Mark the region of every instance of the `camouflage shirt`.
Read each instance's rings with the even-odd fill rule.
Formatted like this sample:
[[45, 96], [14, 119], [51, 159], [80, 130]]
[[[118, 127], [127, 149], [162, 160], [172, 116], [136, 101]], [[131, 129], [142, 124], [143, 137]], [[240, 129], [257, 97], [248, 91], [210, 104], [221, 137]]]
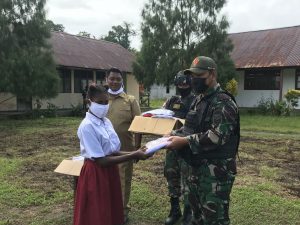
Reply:
[[232, 137], [240, 135], [236, 133], [239, 132], [239, 121], [238, 108], [236, 104], [233, 99], [222, 91], [219, 84], [213, 88], [208, 90], [208, 92], [203, 96], [198, 96], [195, 102], [192, 106], [197, 113], [203, 113], [203, 108], [207, 106], [202, 104], [202, 103], [206, 96], [213, 96], [208, 107], [205, 118], [202, 118], [203, 123], [200, 124], [200, 119], [196, 122], [198, 122], [199, 129], [200, 132], [196, 132], [187, 136], [186, 137], [189, 143], [189, 146], [193, 154], [200, 154], [206, 151], [212, 151], [217, 150], [220, 146], [222, 147], [232, 139]]
[[195, 98], [195, 94], [191, 93], [190, 94], [184, 97], [178, 96], [173, 96], [169, 99], [168, 99], [164, 105], [164, 108], [171, 110], [174, 112], [174, 116], [178, 118], [184, 119], [189, 110], [190, 107], [192, 103]]

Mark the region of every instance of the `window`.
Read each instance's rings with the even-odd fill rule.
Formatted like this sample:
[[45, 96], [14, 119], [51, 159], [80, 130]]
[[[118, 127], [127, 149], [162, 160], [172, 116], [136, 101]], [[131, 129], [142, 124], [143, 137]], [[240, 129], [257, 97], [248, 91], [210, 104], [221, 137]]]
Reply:
[[296, 77], [295, 84], [295, 89], [300, 90], [300, 69], [298, 70], [296, 70], [296, 74], [295, 79]]
[[58, 69], [58, 73], [60, 77], [60, 79], [61, 79], [59, 92], [62, 93], [71, 93], [71, 71], [67, 69]]
[[88, 85], [92, 83], [93, 83], [93, 73], [92, 71], [84, 70], [75, 70], [74, 73], [74, 92], [77, 93], [81, 93], [85, 90], [87, 90]]
[[105, 79], [106, 73], [103, 71], [97, 71], [96, 74], [96, 84], [99, 84], [104, 85], [105, 83]]
[[280, 70], [250, 70], [245, 72], [244, 90], [279, 90], [280, 88]]

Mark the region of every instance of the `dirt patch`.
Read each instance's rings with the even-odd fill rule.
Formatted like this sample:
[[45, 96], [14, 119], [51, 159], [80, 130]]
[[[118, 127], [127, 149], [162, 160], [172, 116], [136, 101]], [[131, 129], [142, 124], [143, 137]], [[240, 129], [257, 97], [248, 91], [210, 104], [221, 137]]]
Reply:
[[[44, 196], [45, 201], [49, 201], [55, 198], [56, 193], [73, 193], [73, 189], [74, 181], [72, 177], [57, 174], [52, 172], [63, 158], [77, 154], [79, 151], [79, 143], [76, 134], [77, 125], [72, 128], [58, 130], [56, 126], [49, 126], [49, 129], [38, 130], [29, 134], [11, 130], [8, 132], [0, 131], [0, 156], [4, 158], [11, 159], [17, 158], [22, 161], [22, 165], [16, 173], [7, 175], [5, 179], [10, 182], [14, 182], [21, 187], [39, 192]], [[281, 138], [265, 138], [244, 136], [241, 138], [240, 153], [241, 161], [238, 161], [238, 177], [235, 185], [247, 185], [248, 180], [242, 177], [249, 177], [253, 178], [255, 182], [263, 183], [267, 178], [262, 175], [261, 167], [278, 168], [278, 175], [272, 181], [280, 186], [280, 195], [290, 198], [300, 198], [300, 140]], [[40, 218], [41, 220], [57, 221], [57, 224], [71, 224], [73, 208], [73, 198], [65, 201], [53, 204], [47, 210], [44, 205], [40, 206], [31, 206], [25, 209], [15, 208], [6, 209], [6, 205], [0, 206], [0, 211], [5, 211], [4, 215], [0, 215], [0, 221], [10, 220], [9, 224], [27, 224], [31, 223], [33, 219]], [[145, 184], [149, 187], [151, 191], [167, 196], [167, 187], [166, 180], [163, 175], [165, 155], [165, 151], [161, 150], [150, 160], [146, 161], [142, 161], [134, 165], [134, 180]], [[155, 225], [160, 223], [141, 221], [130, 221], [129, 225]], [[143, 143], [145, 143], [158, 137], [156, 136], [147, 135], [143, 136]]]

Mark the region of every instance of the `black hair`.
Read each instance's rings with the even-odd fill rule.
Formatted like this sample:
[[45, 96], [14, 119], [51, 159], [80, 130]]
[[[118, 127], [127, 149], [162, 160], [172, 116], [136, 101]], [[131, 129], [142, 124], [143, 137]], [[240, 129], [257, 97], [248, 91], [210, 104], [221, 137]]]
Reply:
[[117, 68], [114, 67], [110, 68], [107, 72], [107, 78], [111, 72], [118, 73], [122, 76], [123, 75], [121, 71], [122, 70], [120, 70]]
[[107, 87], [106, 89], [103, 85], [99, 84], [99, 85], [94, 83], [89, 85], [87, 93], [87, 97], [90, 99], [96, 97], [98, 95], [103, 94], [107, 94]]

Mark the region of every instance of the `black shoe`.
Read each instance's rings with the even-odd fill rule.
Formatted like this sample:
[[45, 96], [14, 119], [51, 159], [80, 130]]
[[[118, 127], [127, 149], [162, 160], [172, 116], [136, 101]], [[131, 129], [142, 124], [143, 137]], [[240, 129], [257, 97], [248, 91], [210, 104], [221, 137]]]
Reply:
[[185, 205], [184, 209], [183, 214], [182, 224], [180, 225], [189, 225], [192, 218], [192, 211], [190, 206], [189, 205]]
[[178, 222], [182, 215], [179, 204], [179, 199], [177, 198], [171, 198], [170, 201], [171, 205], [171, 209], [168, 217], [165, 221], [165, 225], [173, 225], [177, 223], [175, 222]]

